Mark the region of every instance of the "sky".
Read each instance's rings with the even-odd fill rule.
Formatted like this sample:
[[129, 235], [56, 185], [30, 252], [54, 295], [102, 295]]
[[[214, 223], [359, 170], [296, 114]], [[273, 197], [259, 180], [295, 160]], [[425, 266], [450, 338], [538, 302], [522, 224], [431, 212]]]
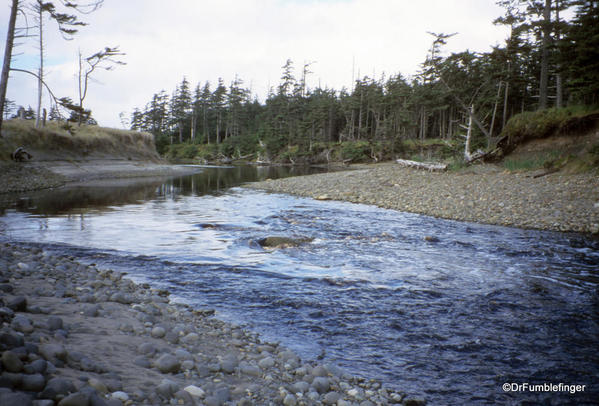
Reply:
[[[51, 21], [46, 22], [46, 79], [56, 96], [78, 99], [78, 50], [85, 58], [109, 46], [118, 46], [126, 55], [120, 58], [126, 64], [109, 71], [95, 71], [84, 103], [100, 125], [121, 128], [125, 125], [119, 117], [122, 112], [128, 119], [135, 107], [142, 108], [155, 94], [164, 89], [170, 95], [185, 76], [194, 87], [209, 81], [214, 89], [220, 76], [228, 86], [237, 75], [263, 103], [269, 87], [277, 88], [286, 59], [292, 59], [298, 79], [304, 63], [312, 62], [307, 87], [351, 88], [354, 78], [367, 76], [378, 79], [401, 73], [405, 78], [416, 74], [431, 45], [433, 37], [426, 32], [459, 33], [450, 39], [445, 49], [447, 53], [465, 51], [486, 52], [496, 45], [503, 45], [508, 34], [506, 28], [493, 25], [492, 21], [504, 13], [494, 0], [170, 0], [104, 0], [103, 6], [93, 14], [79, 16], [88, 24], [70, 41], [65, 41]], [[37, 80], [32, 76], [13, 71], [9, 81], [7, 97], [20, 105], [36, 107]], [[39, 52], [34, 39], [24, 40], [15, 48], [12, 67], [37, 71]], [[4, 0], [0, 10], [0, 39], [3, 53], [11, 1]], [[49, 109], [50, 99], [45, 95], [44, 106]], [[25, 20], [20, 17], [17, 26], [23, 26]]]

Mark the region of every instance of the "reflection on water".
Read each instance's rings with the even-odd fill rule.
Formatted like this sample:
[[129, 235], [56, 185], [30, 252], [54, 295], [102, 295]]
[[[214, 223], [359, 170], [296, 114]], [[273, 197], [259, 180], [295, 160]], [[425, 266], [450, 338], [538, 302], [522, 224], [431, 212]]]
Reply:
[[79, 214], [94, 211], [111, 211], [113, 206], [121, 206], [146, 201], [157, 197], [172, 198], [179, 196], [190, 196], [215, 195], [244, 183], [323, 172], [327, 170], [326, 168], [302, 166], [232, 166], [228, 167], [199, 167], [201, 171], [193, 175], [175, 178], [131, 178], [111, 180], [96, 180], [83, 184], [49, 190], [28, 192], [18, 195], [0, 195], [0, 216], [8, 207], [36, 214], [54, 215], [59, 214]]
[[[56, 191], [22, 200], [22, 209], [9, 208], [0, 219], [0, 238], [23, 241], [128, 273], [134, 278], [170, 290], [175, 298], [196, 306], [215, 308], [219, 317], [242, 324], [292, 348], [308, 359], [324, 353], [324, 361], [334, 361], [352, 372], [381, 379], [387, 384], [415, 395], [422, 394], [433, 404], [577, 404], [595, 404], [599, 396], [599, 294], [599, 241], [588, 236], [535, 231], [449, 221], [342, 202], [313, 200], [238, 188], [227, 189], [245, 181], [278, 176], [267, 172], [273, 168], [210, 169], [199, 175], [170, 180]], [[506, 393], [500, 388], [503, 383], [559, 383], [588, 385], [585, 393]], [[266, 252], [254, 241], [269, 235], [311, 238], [311, 242], [299, 247]], [[425, 235], [438, 237], [436, 242], [425, 241]]]

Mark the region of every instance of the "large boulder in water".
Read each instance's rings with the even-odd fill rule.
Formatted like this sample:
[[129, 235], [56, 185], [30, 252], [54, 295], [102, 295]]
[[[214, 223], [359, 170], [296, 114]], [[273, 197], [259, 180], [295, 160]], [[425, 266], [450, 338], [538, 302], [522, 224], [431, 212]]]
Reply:
[[271, 249], [282, 248], [296, 247], [306, 243], [310, 242], [314, 239], [308, 238], [293, 238], [277, 236], [271, 236], [258, 240], [258, 244], [264, 248], [273, 248]]

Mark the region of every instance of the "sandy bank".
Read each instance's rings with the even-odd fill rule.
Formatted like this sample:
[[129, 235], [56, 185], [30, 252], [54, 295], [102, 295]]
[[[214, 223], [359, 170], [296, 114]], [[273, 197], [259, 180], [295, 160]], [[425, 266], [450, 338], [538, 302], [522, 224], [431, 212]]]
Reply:
[[596, 173], [566, 174], [560, 172], [538, 177], [539, 172], [523, 172], [511, 173], [492, 165], [475, 166], [458, 172], [429, 172], [401, 167], [393, 163], [363, 166], [353, 171], [337, 172], [274, 180], [250, 184], [245, 186], [274, 192], [287, 193], [320, 199], [341, 200], [375, 205], [386, 208], [450, 219], [525, 228], [592, 233], [599, 234], [599, 178]]
[[144, 177], [160, 177], [179, 176], [199, 171], [197, 167], [171, 165], [157, 161], [134, 161], [114, 159], [93, 159], [95, 160], [47, 161], [33, 161], [21, 163], [0, 163], [0, 193], [20, 192], [58, 187], [70, 183], [86, 183], [102, 179], [108, 179]]

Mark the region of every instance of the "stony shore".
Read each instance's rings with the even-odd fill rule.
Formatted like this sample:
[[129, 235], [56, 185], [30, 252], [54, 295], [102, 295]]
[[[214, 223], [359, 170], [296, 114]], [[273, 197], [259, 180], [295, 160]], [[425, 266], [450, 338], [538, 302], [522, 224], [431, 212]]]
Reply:
[[393, 163], [357, 167], [355, 170], [273, 180], [250, 184], [245, 186], [280, 193], [285, 193], [325, 200], [339, 200], [376, 205], [381, 207], [449, 219], [524, 228], [599, 234], [599, 176], [593, 172], [578, 174], [565, 174], [561, 172], [547, 174], [542, 171], [509, 172], [493, 165], [479, 165], [455, 172], [430, 172], [402, 167]]
[[167, 292], [136, 284], [120, 273], [82, 264], [72, 258], [53, 256], [41, 248], [5, 243], [0, 246], [0, 405], [41, 406], [205, 405], [314, 405], [363, 406], [397, 404], [421, 406], [424, 402], [387, 389], [378, 382], [350, 376], [332, 365], [304, 362], [292, 352], [275, 343], [262, 342], [257, 335], [213, 318], [213, 311], [196, 309], [169, 301]]

